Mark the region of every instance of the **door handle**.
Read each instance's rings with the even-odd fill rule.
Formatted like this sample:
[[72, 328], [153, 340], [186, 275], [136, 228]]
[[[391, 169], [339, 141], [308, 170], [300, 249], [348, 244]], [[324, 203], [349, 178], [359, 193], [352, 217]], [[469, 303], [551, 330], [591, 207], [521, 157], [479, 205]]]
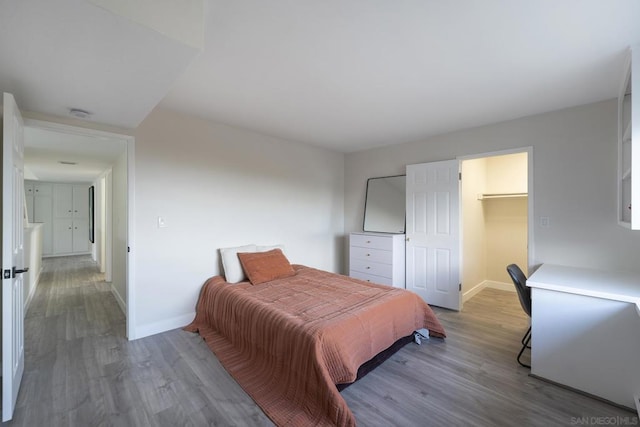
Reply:
[[16, 274], [20, 274], [23, 273], [28, 272], [29, 268], [27, 267], [23, 269], [18, 269], [14, 266], [13, 268], [12, 266], [12, 278], [15, 278], [16, 276]]

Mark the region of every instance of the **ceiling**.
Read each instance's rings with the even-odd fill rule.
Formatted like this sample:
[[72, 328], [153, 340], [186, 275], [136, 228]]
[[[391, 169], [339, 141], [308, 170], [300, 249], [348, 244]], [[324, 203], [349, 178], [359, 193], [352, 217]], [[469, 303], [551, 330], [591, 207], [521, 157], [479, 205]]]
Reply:
[[135, 128], [164, 97], [173, 83], [200, 50], [191, 44], [146, 25], [85, 0], [0, 0], [0, 90], [13, 93], [21, 109], [65, 117], [73, 107], [90, 112], [92, 121], [126, 128]]
[[94, 136], [68, 134], [46, 129], [26, 126], [24, 130], [25, 148], [25, 179], [38, 180], [52, 182], [92, 182], [116, 162], [116, 160], [126, 151], [126, 140]]
[[338, 0], [316, 1], [272, 0], [204, 0], [204, 36], [201, 52], [177, 40], [83, 0], [0, 0], [0, 89], [13, 92], [22, 108], [63, 116], [71, 106], [93, 111], [92, 121], [134, 129], [158, 102], [164, 108], [294, 141], [350, 152], [377, 146], [424, 140], [428, 136], [616, 97], [627, 47], [640, 43], [640, 0], [448, 0]]

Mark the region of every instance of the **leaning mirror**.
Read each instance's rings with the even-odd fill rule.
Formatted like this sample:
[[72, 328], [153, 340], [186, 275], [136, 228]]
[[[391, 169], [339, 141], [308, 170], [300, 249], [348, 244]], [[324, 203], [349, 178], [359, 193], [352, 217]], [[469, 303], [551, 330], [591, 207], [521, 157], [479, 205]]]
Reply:
[[363, 230], [367, 232], [405, 233], [405, 183], [406, 179], [405, 175], [394, 176], [373, 178], [368, 179], [367, 184], [364, 217], [364, 223]]

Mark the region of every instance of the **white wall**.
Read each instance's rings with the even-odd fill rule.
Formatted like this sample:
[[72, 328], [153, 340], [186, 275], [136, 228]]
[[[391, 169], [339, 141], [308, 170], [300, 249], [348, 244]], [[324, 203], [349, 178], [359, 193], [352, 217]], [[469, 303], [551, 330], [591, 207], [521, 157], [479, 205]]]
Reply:
[[513, 284], [506, 270], [507, 265], [514, 263], [521, 267], [526, 275], [526, 270], [528, 262], [527, 243], [527, 215], [528, 203], [527, 198], [501, 198], [497, 199], [487, 199], [482, 202], [484, 212], [486, 240], [486, 254], [487, 260], [486, 279], [490, 281], [508, 285], [509, 289], [513, 289]]
[[486, 280], [487, 260], [483, 202], [478, 200], [478, 194], [484, 193], [486, 186], [486, 166], [487, 160], [483, 158], [462, 161], [462, 171], [463, 178], [461, 187], [462, 215], [462, 237], [463, 241], [462, 250], [462, 294], [469, 292], [475, 287], [481, 284]]
[[[181, 326], [191, 321], [200, 289], [206, 278], [220, 273], [218, 248], [253, 243], [264, 245], [282, 243], [291, 262], [338, 272], [342, 266], [342, 248], [344, 241], [344, 154], [273, 138], [156, 108], [136, 130], [135, 177], [135, 246], [131, 249], [135, 262], [135, 302], [137, 335], [144, 335]], [[163, 216], [168, 227], [158, 228], [158, 216]]]
[[[505, 267], [512, 263], [519, 265], [525, 272], [528, 264], [527, 242], [528, 238], [528, 198], [498, 198], [496, 199], [486, 199], [481, 202], [484, 212], [486, 236], [487, 270], [487, 280], [509, 285], [509, 290], [514, 288]], [[528, 156], [526, 152], [497, 156], [493, 156], [486, 159], [486, 179], [487, 185], [485, 192], [490, 194], [509, 193], [528, 193]]]
[[126, 288], [127, 266], [127, 160], [127, 155], [126, 150], [117, 160], [112, 167], [112, 237], [112, 270], [111, 281], [112, 290], [121, 308], [126, 314], [127, 296]]
[[486, 158], [487, 163], [486, 168], [486, 187], [484, 192], [489, 194], [512, 193], [528, 193], [528, 155], [526, 152], [516, 153], [503, 155], [493, 156]]
[[[617, 269], [639, 272], [640, 234], [618, 226], [616, 219], [617, 124], [617, 105], [615, 100], [610, 100], [433, 137], [424, 141], [380, 148], [347, 154], [345, 158], [345, 231], [360, 231], [364, 201], [363, 183], [370, 177], [405, 173], [405, 165], [450, 159], [464, 155], [470, 155], [529, 146], [533, 146], [534, 212], [533, 246], [535, 263], [551, 263], [607, 269]], [[551, 220], [548, 228], [540, 227], [540, 219], [543, 215]]]

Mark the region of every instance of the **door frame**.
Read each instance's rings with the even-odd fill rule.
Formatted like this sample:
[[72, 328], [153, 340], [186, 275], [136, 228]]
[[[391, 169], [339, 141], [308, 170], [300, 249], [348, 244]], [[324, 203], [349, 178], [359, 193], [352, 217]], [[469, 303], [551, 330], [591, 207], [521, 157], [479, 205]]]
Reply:
[[126, 335], [129, 340], [133, 340], [137, 338], [135, 325], [136, 325], [135, 318], [135, 259], [132, 255], [131, 248], [135, 247], [135, 159], [134, 155], [135, 151], [135, 138], [129, 135], [64, 124], [50, 121], [34, 119], [24, 117], [24, 126], [76, 135], [110, 139], [117, 139], [124, 140], [126, 144], [127, 162], [127, 209], [126, 216], [127, 238], [126, 279]]
[[[528, 263], [527, 268], [527, 276], [529, 275], [534, 265], [535, 255], [534, 232], [534, 192], [533, 169], [533, 146], [526, 146], [517, 148], [460, 156], [455, 157], [459, 160], [459, 168], [461, 171], [462, 161], [499, 156], [503, 155], [523, 153], [527, 153], [527, 178], [528, 182], [527, 211], [527, 259]], [[461, 229], [461, 245], [463, 245], [464, 237], [464, 229]], [[461, 263], [461, 269], [464, 261], [462, 258]], [[460, 207], [464, 210], [464, 205]]]

